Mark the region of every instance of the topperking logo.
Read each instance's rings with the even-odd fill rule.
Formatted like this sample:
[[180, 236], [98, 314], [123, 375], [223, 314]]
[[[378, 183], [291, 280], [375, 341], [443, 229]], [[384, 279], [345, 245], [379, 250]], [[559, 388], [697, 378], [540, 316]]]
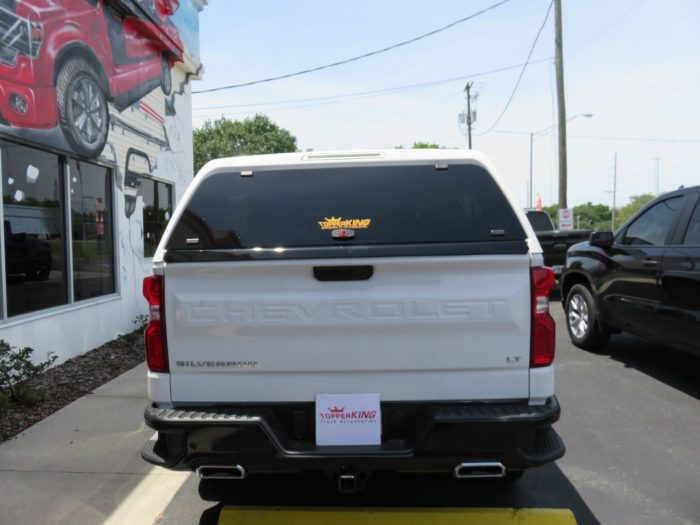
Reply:
[[329, 407], [324, 411], [319, 413], [321, 424], [341, 424], [354, 423], [352, 424], [372, 423], [376, 423], [377, 411], [375, 410], [354, 410], [346, 412], [344, 407], [334, 406], [336, 407]]
[[324, 220], [318, 222], [322, 230], [349, 229], [367, 229], [371, 223], [371, 219], [344, 219], [341, 217], [325, 217]]

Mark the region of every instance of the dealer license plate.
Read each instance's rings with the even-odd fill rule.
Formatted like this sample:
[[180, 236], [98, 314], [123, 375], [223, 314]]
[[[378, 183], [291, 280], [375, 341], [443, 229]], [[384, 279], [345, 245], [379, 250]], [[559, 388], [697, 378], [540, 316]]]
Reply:
[[316, 445], [321, 446], [381, 445], [381, 412], [379, 394], [365, 393], [367, 394], [317, 394], [315, 408], [316, 418]]

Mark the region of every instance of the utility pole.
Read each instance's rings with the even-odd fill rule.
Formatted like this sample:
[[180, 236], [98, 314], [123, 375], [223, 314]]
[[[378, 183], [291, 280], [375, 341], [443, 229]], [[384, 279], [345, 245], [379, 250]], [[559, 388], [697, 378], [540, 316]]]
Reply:
[[[533, 151], [534, 133], [530, 133], [530, 155], [529, 178], [529, 208], [532, 209], [533, 191]], [[551, 193], [550, 196], [551, 199]]]
[[612, 218], [612, 228], [611, 228], [614, 233], [615, 229], [616, 207], [616, 190], [617, 168], [617, 152], [615, 152], [614, 163], [613, 187], [613, 195]]
[[473, 85], [473, 82], [467, 82], [465, 88], [467, 103], [467, 116], [466, 116], [468, 132], [468, 148], [472, 150], [472, 121], [471, 100], [471, 96], [470, 91]]
[[458, 123], [461, 133], [465, 134], [464, 126], [466, 123], [466, 134], [468, 138], [468, 145], [469, 149], [472, 149], [472, 126], [476, 121], [476, 110], [472, 110], [471, 103], [472, 105], [472, 99], [475, 103], [478, 97], [478, 93], [472, 94], [471, 90], [474, 86], [474, 82], [467, 82], [464, 89], [466, 96], [466, 112], [462, 111], [458, 116]]
[[559, 169], [559, 193], [558, 202], [559, 208], [567, 208], [567, 162], [566, 139], [566, 116], [564, 92], [563, 56], [562, 45], [562, 23], [561, 0], [553, 0], [554, 4], [555, 32], [555, 59], [557, 98], [558, 120], [558, 147]]

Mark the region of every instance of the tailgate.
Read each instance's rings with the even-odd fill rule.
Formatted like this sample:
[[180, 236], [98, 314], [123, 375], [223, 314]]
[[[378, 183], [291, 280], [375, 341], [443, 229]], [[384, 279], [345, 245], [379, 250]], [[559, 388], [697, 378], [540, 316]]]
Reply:
[[[527, 398], [530, 343], [530, 257], [526, 254], [435, 257], [399, 257], [338, 259], [175, 263], [165, 265], [166, 325], [173, 402], [214, 403], [313, 401], [317, 393], [379, 392], [382, 400], [486, 400]], [[370, 266], [373, 271], [371, 277], [348, 281], [321, 281], [314, 277], [314, 267]]]

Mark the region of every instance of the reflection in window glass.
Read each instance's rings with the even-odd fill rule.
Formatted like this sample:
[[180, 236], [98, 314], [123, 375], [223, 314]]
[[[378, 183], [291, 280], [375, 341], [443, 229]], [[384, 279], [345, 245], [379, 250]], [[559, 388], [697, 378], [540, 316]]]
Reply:
[[631, 245], [664, 245], [679, 209], [683, 201], [683, 197], [675, 197], [660, 202], [650, 208], [637, 218], [627, 230], [622, 244]]
[[700, 246], [700, 202], [698, 202], [691, 217], [690, 222], [687, 229], [684, 241], [684, 245], [689, 245]]
[[8, 315], [12, 316], [67, 303], [67, 291], [64, 267], [64, 228], [62, 199], [63, 189], [60, 160], [58, 156], [28, 147], [2, 142], [0, 146], [2, 150], [2, 184], [3, 192], [7, 301]]
[[72, 234], [74, 294], [75, 301], [108, 294], [115, 292], [114, 274], [111, 176], [107, 168], [73, 160], [69, 162], [70, 178]]
[[144, 256], [149, 258], [153, 256], [163, 234], [168, 221], [172, 212], [172, 186], [162, 182], [143, 177], [139, 177], [140, 183], [140, 189], [144, 204], [143, 214], [144, 236]]

